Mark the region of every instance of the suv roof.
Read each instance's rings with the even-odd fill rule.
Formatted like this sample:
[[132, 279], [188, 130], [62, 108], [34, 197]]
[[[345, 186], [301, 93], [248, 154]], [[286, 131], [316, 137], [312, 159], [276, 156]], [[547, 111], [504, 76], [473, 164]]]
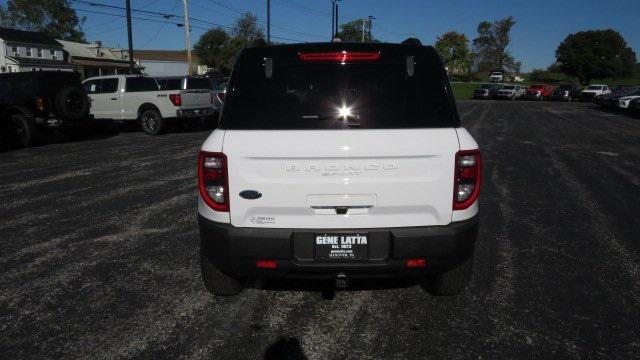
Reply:
[[338, 107], [354, 107], [353, 121], [359, 129], [391, 128], [452, 127], [459, 126], [459, 119], [446, 73], [439, 56], [433, 47], [416, 45], [377, 43], [306, 43], [246, 48], [237, 59], [229, 84], [220, 125], [221, 129], [317, 129], [342, 128], [336, 117]]

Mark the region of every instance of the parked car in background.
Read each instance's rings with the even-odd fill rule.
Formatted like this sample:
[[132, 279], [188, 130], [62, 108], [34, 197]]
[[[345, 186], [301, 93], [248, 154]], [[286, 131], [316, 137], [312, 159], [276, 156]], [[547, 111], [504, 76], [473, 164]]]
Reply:
[[525, 98], [528, 100], [537, 100], [541, 101], [550, 98], [555, 90], [554, 86], [543, 84], [534, 84], [527, 89], [525, 93]]
[[212, 85], [212, 89], [214, 94], [213, 105], [217, 115], [221, 114], [224, 101], [226, 95], [227, 85], [229, 78], [225, 77], [219, 78], [211, 79]]
[[609, 94], [600, 96], [596, 98], [596, 103], [597, 103], [604, 108], [609, 109], [617, 109], [619, 106], [619, 99], [626, 96], [632, 95], [638, 88], [633, 86], [621, 86], [623, 87], [618, 87]]
[[599, 84], [593, 84], [595, 85], [590, 85], [585, 88], [581, 93], [580, 98], [581, 101], [594, 101], [598, 97], [606, 95], [611, 93], [611, 91], [607, 85]]
[[79, 74], [73, 72], [51, 71], [39, 71], [37, 72], [21, 72], [0, 74], [0, 136], [4, 137], [3, 141], [23, 146], [28, 146], [34, 143], [40, 131], [49, 130], [59, 130], [73, 137], [81, 137], [84, 133], [85, 121], [89, 112], [90, 104], [89, 100], [81, 85]]
[[514, 100], [519, 99], [524, 96], [525, 92], [525, 87], [518, 85], [504, 85], [497, 93], [495, 98], [501, 99], [505, 99]]
[[581, 88], [578, 84], [560, 84], [552, 94], [551, 100], [558, 101], [566, 101], [570, 102], [574, 100], [580, 100]]
[[627, 110], [631, 113], [635, 115], [640, 115], [640, 98], [636, 98], [630, 101], [630, 102]]
[[211, 89], [211, 81], [208, 77], [190, 76], [175, 76], [173, 77], [155, 77], [161, 90], [183, 90], [206, 89]]
[[620, 109], [626, 110], [628, 109], [631, 102], [632, 101], [638, 98], [640, 98], [640, 88], [634, 88], [634, 89], [630, 91], [626, 94], [622, 96], [617, 99], [618, 100], [617, 107]]
[[156, 135], [162, 132], [169, 120], [195, 120], [209, 117], [214, 115], [211, 91], [207, 89], [181, 90], [160, 90], [158, 83], [154, 78], [137, 75], [115, 75], [90, 78], [83, 82], [83, 86], [92, 101], [91, 114], [97, 119], [103, 119], [121, 121], [138, 121], [143, 131], [150, 135]]
[[491, 82], [500, 82], [504, 81], [504, 73], [505, 72], [496, 70], [497, 71], [492, 71], [490, 72], [490, 76], [489, 78]]
[[473, 93], [473, 99], [495, 99], [498, 92], [505, 84], [500, 84], [492, 83], [490, 84], [482, 84], [475, 89]]

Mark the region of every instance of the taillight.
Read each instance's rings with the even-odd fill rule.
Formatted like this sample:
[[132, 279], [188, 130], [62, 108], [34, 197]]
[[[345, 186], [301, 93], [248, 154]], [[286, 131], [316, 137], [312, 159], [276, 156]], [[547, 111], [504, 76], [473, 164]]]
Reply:
[[199, 155], [198, 168], [198, 185], [200, 194], [202, 198], [209, 207], [216, 211], [225, 212], [229, 212], [228, 175], [227, 159], [224, 153], [214, 152], [209, 152], [201, 151]]
[[220, 102], [224, 102], [224, 100], [226, 96], [226, 92], [218, 92], [217, 95], [217, 97]]
[[338, 52], [327, 52], [305, 53], [299, 53], [299, 59], [303, 61], [318, 62], [338, 62], [342, 63], [351, 62], [360, 62], [375, 61], [379, 60], [381, 56], [379, 52], [368, 52], [346, 51], [340, 51]]
[[482, 164], [480, 150], [466, 150], [458, 151], [455, 156], [454, 188], [453, 201], [453, 210], [464, 210], [471, 206], [477, 199], [480, 191], [482, 172]]
[[40, 97], [36, 97], [35, 102], [36, 100], [36, 109], [39, 111], [45, 111], [45, 103], [44, 99]]
[[174, 106], [180, 106], [182, 105], [182, 101], [181, 96], [180, 94], [170, 94], [169, 97], [170, 100]]

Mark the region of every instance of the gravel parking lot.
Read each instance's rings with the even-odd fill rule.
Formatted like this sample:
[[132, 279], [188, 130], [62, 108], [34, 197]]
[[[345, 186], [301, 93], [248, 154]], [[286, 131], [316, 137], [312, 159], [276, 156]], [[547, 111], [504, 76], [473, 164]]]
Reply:
[[196, 153], [209, 131], [176, 132], [153, 138], [137, 132], [111, 134], [73, 143], [55, 143], [0, 153], [0, 358], [55, 358], [177, 357], [223, 359], [432, 358], [633, 358], [640, 350], [640, 119], [603, 112], [593, 105], [573, 103], [468, 101], [458, 103], [464, 124], [482, 146], [485, 170], [481, 207], [481, 230], [476, 250], [474, 278], [470, 287], [458, 297], [433, 297], [416, 286], [338, 292], [332, 300], [318, 292], [293, 286], [285, 292], [251, 288], [235, 298], [214, 298], [206, 293], [200, 279], [196, 209]]

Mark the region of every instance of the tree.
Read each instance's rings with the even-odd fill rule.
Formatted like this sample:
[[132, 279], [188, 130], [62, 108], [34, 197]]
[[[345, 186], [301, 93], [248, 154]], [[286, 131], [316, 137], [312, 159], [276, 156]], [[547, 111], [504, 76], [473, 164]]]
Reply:
[[437, 39], [435, 46], [450, 74], [469, 72], [471, 63], [470, 58], [471, 53], [469, 47], [469, 42], [465, 35], [454, 31], [451, 31], [444, 34]]
[[208, 66], [220, 69], [222, 56], [224, 49], [228, 44], [230, 40], [229, 34], [221, 28], [219, 27], [214, 29], [209, 30], [203, 34], [201, 36], [193, 48], [195, 52], [203, 63]]
[[266, 45], [263, 29], [258, 23], [258, 18], [254, 15], [247, 12], [235, 21], [231, 34], [226, 33], [225, 31], [219, 28], [209, 30], [202, 35], [194, 47], [194, 49], [198, 55], [206, 65], [217, 67], [217, 70], [227, 74], [231, 72], [236, 58], [244, 48], [254, 46], [262, 46]]
[[516, 22], [512, 16], [492, 22], [484, 21], [477, 26], [478, 37], [473, 40], [473, 44], [475, 48], [479, 70], [484, 71], [494, 69], [498, 69], [519, 72], [521, 64], [515, 60], [508, 50], [510, 42], [510, 32]]
[[633, 73], [636, 60], [636, 54], [627, 44], [623, 37], [616, 31], [609, 29], [605, 30], [598, 30], [584, 31], [568, 35], [556, 50], [556, 58], [565, 74], [577, 77], [581, 84], [586, 85], [593, 79], [611, 77], [615, 78], [628, 76]]
[[368, 20], [364, 20], [358, 19], [346, 23], [340, 26], [341, 30], [336, 34], [336, 37], [345, 42], [362, 42], [363, 27], [364, 25], [364, 42], [377, 42], [369, 33], [366, 27], [368, 23]]
[[50, 35], [55, 38], [72, 41], [85, 42], [85, 36], [81, 27], [86, 18], [79, 18], [74, 10], [70, 5], [69, 0], [7, 0], [6, 9], [2, 10], [3, 19], [2, 23], [19, 29], [34, 31], [41, 31]]
[[260, 39], [264, 40], [264, 32], [262, 28], [258, 24], [258, 18], [254, 15], [248, 12], [246, 12], [242, 17], [238, 18], [234, 24], [232, 33], [235, 38], [244, 41], [248, 44], [252, 44], [256, 41]]

